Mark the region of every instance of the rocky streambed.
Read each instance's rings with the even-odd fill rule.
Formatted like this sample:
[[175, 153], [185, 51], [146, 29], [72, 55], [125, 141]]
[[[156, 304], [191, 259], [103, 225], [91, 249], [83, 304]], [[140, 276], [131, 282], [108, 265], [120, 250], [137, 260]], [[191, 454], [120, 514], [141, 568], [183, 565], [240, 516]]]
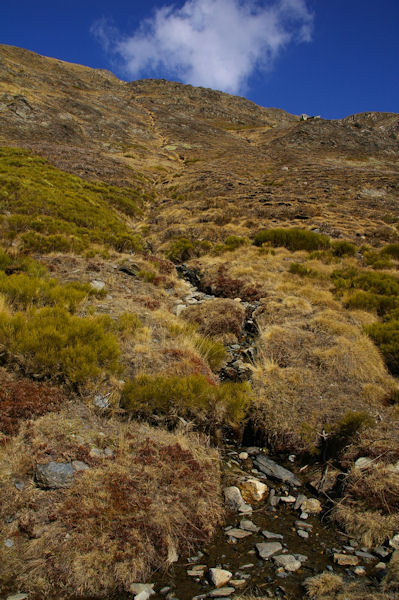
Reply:
[[141, 589], [139, 600], [145, 600], [150, 591], [154, 600], [202, 600], [206, 598], [223, 598], [247, 595], [294, 600], [304, 596], [304, 580], [325, 571], [340, 574], [346, 581], [363, 580], [366, 585], [372, 585], [382, 578], [395, 545], [369, 549], [361, 546], [354, 540], [332, 528], [325, 514], [328, 508], [305, 481], [294, 462], [289, 469], [264, 454], [261, 448], [241, 448], [227, 445], [222, 449], [225, 486], [224, 490], [227, 516], [211, 543], [187, 558], [179, 558], [166, 574], [155, 576], [151, 581], [151, 588]]

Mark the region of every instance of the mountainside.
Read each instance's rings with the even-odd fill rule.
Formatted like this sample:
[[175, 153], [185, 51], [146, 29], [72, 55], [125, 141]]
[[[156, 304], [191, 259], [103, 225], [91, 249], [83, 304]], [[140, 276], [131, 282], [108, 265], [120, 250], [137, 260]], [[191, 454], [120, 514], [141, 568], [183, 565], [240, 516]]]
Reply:
[[155, 599], [180, 600], [211, 597], [341, 600], [399, 600], [399, 114], [367, 112], [335, 120], [293, 115], [217, 91], [161, 80], [122, 81], [109, 72], [63, 62], [0, 44], [0, 596], [12, 600], [120, 598], [147, 600], [155, 584]]

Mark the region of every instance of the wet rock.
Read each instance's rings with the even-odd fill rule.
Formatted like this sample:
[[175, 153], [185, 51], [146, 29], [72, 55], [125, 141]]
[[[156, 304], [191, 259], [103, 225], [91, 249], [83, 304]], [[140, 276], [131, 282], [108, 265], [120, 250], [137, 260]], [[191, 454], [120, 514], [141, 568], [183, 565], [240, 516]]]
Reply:
[[239, 459], [243, 460], [247, 460], [249, 456], [250, 455], [246, 452], [241, 452], [239, 455]]
[[51, 489], [66, 488], [72, 485], [74, 478], [75, 470], [71, 463], [63, 462], [57, 463], [51, 460], [49, 463], [43, 464], [38, 464], [36, 467], [36, 481], [39, 486], [46, 489]]
[[313, 529], [313, 525], [310, 523], [298, 520], [296, 521], [295, 522], [295, 526], [300, 529], [303, 529], [311, 531]]
[[364, 551], [355, 551], [355, 555], [365, 561], [375, 560], [375, 556], [372, 554], [368, 552]]
[[213, 590], [208, 593], [208, 596], [214, 598], [216, 597], [219, 598], [227, 597], [231, 595], [235, 592], [235, 588], [233, 587], [222, 587]]
[[263, 536], [267, 539], [283, 539], [283, 535], [272, 532], [267, 530], [263, 530], [262, 533]]
[[255, 533], [256, 533], [261, 529], [256, 525], [252, 522], [253, 521], [243, 519], [242, 521], [241, 519], [239, 526], [241, 529]]
[[383, 562], [380, 562], [375, 565], [374, 569], [377, 571], [385, 570], [387, 565]]
[[240, 528], [233, 528], [227, 531], [226, 530], [226, 535], [230, 537], [233, 537], [237, 539], [243, 539], [253, 534], [252, 533], [252, 532], [244, 530]]
[[299, 494], [296, 500], [294, 507], [295, 510], [297, 510], [302, 507], [303, 502], [308, 498], [303, 494]]
[[294, 554], [295, 558], [301, 562], [302, 563], [307, 561], [308, 559], [309, 558], [305, 555], [301, 554]]
[[25, 488], [26, 484], [23, 480], [17, 479], [14, 483], [15, 488], [19, 491], [21, 491]]
[[279, 465], [274, 461], [264, 455], [257, 455], [255, 459], [255, 466], [262, 472], [269, 476], [290, 484], [294, 486], [299, 486], [302, 484], [298, 477], [290, 471]]
[[230, 571], [218, 568], [211, 568], [208, 573], [209, 579], [212, 584], [217, 588], [220, 588], [224, 586], [232, 579], [233, 575]]
[[334, 553], [333, 558], [335, 563], [341, 566], [357, 566], [359, 563], [359, 558], [355, 556], [351, 555], [342, 554], [338, 553]]
[[256, 544], [256, 548], [260, 557], [264, 560], [268, 560], [272, 555], [282, 550], [282, 546], [281, 543], [277, 542], [271, 542], [267, 543], [260, 543]]
[[130, 587], [130, 593], [134, 594], [135, 600], [148, 600], [151, 595], [155, 594], [154, 589], [153, 589], [155, 584], [133, 583]]
[[298, 529], [297, 532], [298, 536], [304, 539], [308, 539], [309, 538], [309, 534], [308, 532], [301, 529]]
[[252, 508], [250, 505], [246, 504], [243, 498], [239, 489], [235, 486], [230, 486], [232, 487], [225, 488], [224, 491], [225, 500], [228, 507], [232, 510], [234, 510], [244, 514], [252, 512]]
[[242, 495], [245, 501], [249, 503], [262, 501], [267, 495], [268, 489], [267, 485], [258, 480], [254, 478], [251, 478], [241, 483], [240, 482], [240, 487]]
[[374, 553], [379, 557], [383, 559], [390, 555], [391, 552], [386, 548], [381, 546], [380, 547], [376, 547], [374, 550]]
[[314, 498], [310, 498], [306, 500], [305, 500], [301, 506], [302, 511], [309, 514], [317, 514], [321, 512], [322, 511], [322, 507], [320, 501]]
[[294, 572], [301, 568], [301, 562], [296, 559], [294, 555], [286, 554], [281, 555], [273, 556], [273, 560], [278, 567], [282, 567], [285, 571]]

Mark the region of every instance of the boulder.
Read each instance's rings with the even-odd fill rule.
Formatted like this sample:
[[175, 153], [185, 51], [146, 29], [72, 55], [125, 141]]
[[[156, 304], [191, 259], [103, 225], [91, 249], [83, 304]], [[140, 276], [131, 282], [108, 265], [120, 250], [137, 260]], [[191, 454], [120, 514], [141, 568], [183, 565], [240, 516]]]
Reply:
[[240, 482], [240, 487], [242, 495], [245, 501], [249, 503], [263, 501], [267, 496], [268, 489], [267, 485], [258, 480], [254, 478], [251, 478], [241, 483]]
[[239, 527], [244, 530], [256, 533], [261, 529], [251, 521], [249, 520], [242, 519], [240, 522]]
[[334, 553], [333, 559], [334, 558], [335, 563], [341, 566], [357, 566], [359, 563], [359, 558], [355, 556], [351, 555], [342, 554], [338, 553]]
[[277, 464], [276, 462], [262, 454], [263, 455], [257, 455], [254, 461], [255, 465], [260, 471], [269, 476], [294, 486], [298, 486], [302, 485], [302, 483], [297, 476], [287, 469]]
[[38, 464], [36, 467], [36, 481], [41, 488], [51, 489], [66, 488], [71, 486], [74, 480], [75, 470], [72, 464], [68, 462], [62, 462], [58, 463], [51, 460], [49, 463], [43, 464]]

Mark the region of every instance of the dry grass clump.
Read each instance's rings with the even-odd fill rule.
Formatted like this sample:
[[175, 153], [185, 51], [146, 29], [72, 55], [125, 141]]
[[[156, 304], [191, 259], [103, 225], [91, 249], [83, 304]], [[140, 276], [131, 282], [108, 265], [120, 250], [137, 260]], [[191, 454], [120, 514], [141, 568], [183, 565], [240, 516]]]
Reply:
[[[166, 568], [173, 553], [185, 553], [198, 543], [208, 540], [221, 516], [220, 481], [218, 454], [197, 437], [170, 433], [135, 423], [124, 425], [113, 419], [103, 421], [85, 409], [76, 407], [76, 411], [58, 414], [56, 419], [49, 414], [27, 425], [16, 438], [0, 450], [0, 522], [1, 538], [11, 539], [15, 545], [9, 548], [2, 547], [0, 566], [1, 589], [24, 590], [34, 600], [45, 597], [106, 597], [113, 592], [128, 591], [132, 583], [146, 580], [152, 571]], [[36, 463], [69, 462], [82, 459], [91, 468], [76, 473], [71, 487], [60, 489], [41, 489], [35, 482]], [[108, 448], [108, 456], [97, 451]], [[24, 484], [16, 489], [16, 480]]]
[[263, 300], [255, 315], [260, 331], [258, 346], [258, 358], [253, 380], [257, 398], [252, 415], [257, 428], [267, 430], [267, 438], [278, 444], [279, 433], [285, 444], [288, 438], [298, 452], [298, 448], [314, 451], [320, 444], [322, 428], [330, 432], [348, 411], [375, 412], [382, 408], [381, 401], [388, 397], [396, 385], [388, 373], [377, 349], [348, 312], [333, 308], [327, 297], [327, 304], [310, 302], [311, 293], [305, 299], [298, 291], [296, 296], [291, 288], [289, 296], [279, 289]]
[[316, 576], [307, 578], [304, 584], [307, 594], [305, 596], [311, 600], [397, 600], [397, 596], [384, 593], [386, 590], [382, 585], [382, 592], [373, 585], [366, 585], [362, 583], [354, 582], [347, 582], [340, 576], [326, 571]]
[[8, 436], [15, 435], [18, 431], [22, 422], [27, 419], [41, 416], [48, 412], [53, 412], [61, 408], [65, 401], [65, 397], [62, 391], [58, 388], [49, 386], [45, 384], [32, 382], [24, 378], [17, 378], [7, 373], [4, 369], [0, 369], [0, 432]]
[[188, 307], [182, 314], [184, 319], [199, 326], [199, 330], [201, 334], [211, 336], [222, 336], [224, 340], [228, 334], [232, 334], [236, 340], [241, 334], [245, 318], [245, 309], [241, 304], [230, 299], [217, 298], [206, 302]]

